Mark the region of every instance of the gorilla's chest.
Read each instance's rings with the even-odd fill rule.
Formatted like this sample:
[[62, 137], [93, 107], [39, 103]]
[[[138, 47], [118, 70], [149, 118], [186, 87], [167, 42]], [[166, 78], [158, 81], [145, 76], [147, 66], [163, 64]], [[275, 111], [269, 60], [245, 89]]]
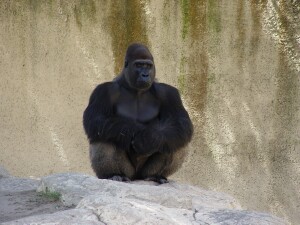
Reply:
[[126, 93], [123, 93], [119, 98], [116, 103], [115, 107], [116, 113], [117, 115], [137, 121], [142, 123], [146, 123], [152, 120], [157, 118], [159, 113], [159, 109], [160, 105], [159, 102], [153, 95], [149, 94], [144, 94], [139, 96]]

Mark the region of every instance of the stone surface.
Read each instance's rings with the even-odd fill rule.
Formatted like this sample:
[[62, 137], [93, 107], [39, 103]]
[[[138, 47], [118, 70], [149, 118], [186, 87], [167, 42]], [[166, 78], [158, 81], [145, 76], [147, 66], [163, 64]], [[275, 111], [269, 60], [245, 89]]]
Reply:
[[34, 190], [31, 191], [11, 192], [0, 192], [0, 223], [2, 222], [14, 220], [25, 217], [47, 213], [48, 214], [63, 210], [70, 208], [65, 206], [61, 202], [54, 199], [49, 198], [41, 193], [38, 193]]
[[194, 215], [195, 221], [196, 221], [200, 224], [215, 224], [240, 225], [278, 225], [287, 224], [281, 219], [265, 213], [261, 213], [243, 210], [236, 210], [224, 209], [212, 210], [206, 211], [205, 209], [201, 208], [200, 210], [196, 210]]
[[4, 167], [0, 166], [0, 178], [9, 177], [10, 176], [9, 173]]
[[40, 181], [35, 179], [16, 178], [9, 176], [10, 177], [0, 178], [0, 222], [8, 221], [33, 215], [56, 212], [62, 210], [68, 209], [69, 207], [63, 205], [61, 202], [42, 194], [43, 193], [37, 193], [36, 190], [39, 185]]
[[207, 224], [222, 225], [226, 224], [243, 225], [282, 225], [287, 224], [281, 219], [269, 214], [242, 210], [238, 202], [233, 198], [227, 194], [204, 190], [199, 188], [174, 182], [157, 186], [155, 182], [138, 182], [126, 183], [108, 180], [100, 180], [94, 177], [82, 174], [74, 173], [62, 173], [41, 178], [41, 182], [37, 188], [38, 192], [61, 193], [60, 200], [67, 206], [76, 206], [76, 209], [71, 209], [51, 214], [45, 214], [19, 219], [4, 223], [5, 224], [42, 224], [46, 223], [65, 224], [161, 224]]
[[5, 177], [7, 178], [4, 178], [0, 179], [0, 192], [14, 192], [31, 191], [36, 190], [40, 182], [39, 180], [23, 178]]
[[35, 224], [33, 225], [42, 224], [49, 224], [54, 225], [65, 224], [63, 225], [71, 224], [94, 225], [98, 225], [105, 224], [98, 220], [98, 217], [91, 210], [79, 209], [70, 209], [72, 210], [68, 210], [55, 213], [29, 217], [13, 221], [2, 223], [2, 225], [14, 225]]
[[193, 204], [204, 204], [208, 205], [210, 204], [215, 208], [241, 208], [234, 198], [226, 194], [208, 191], [198, 188], [171, 182], [171, 183], [155, 186], [155, 183], [150, 182], [150, 185], [145, 182], [132, 182], [136, 184], [120, 182], [115, 182], [108, 180], [100, 180], [96, 177], [75, 173], [66, 173], [62, 174], [58, 174], [45, 177], [41, 179], [41, 183], [37, 191], [50, 191], [62, 193], [61, 199], [67, 206], [76, 205], [83, 197], [94, 194], [101, 195], [107, 195], [122, 198], [135, 198], [157, 203], [169, 207], [192, 209]]

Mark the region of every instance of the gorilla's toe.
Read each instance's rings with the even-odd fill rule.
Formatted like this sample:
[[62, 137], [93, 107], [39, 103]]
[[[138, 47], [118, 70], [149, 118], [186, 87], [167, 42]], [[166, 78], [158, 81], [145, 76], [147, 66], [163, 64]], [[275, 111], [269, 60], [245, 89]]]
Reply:
[[150, 176], [152, 177], [148, 177], [143, 180], [148, 181], [152, 181], [156, 182], [160, 184], [169, 183], [169, 181], [167, 180], [168, 179], [162, 176]]
[[128, 177], [119, 175], [115, 175], [113, 176], [107, 179], [109, 179], [115, 181], [116, 181], [123, 182], [121, 181], [126, 182], [130, 182], [131, 181]]

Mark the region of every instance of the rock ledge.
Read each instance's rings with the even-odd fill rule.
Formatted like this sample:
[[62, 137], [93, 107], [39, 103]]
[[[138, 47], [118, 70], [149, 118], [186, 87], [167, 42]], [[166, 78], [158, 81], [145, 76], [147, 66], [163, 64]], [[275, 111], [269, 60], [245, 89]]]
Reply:
[[[269, 214], [242, 210], [238, 202], [233, 198], [227, 194], [209, 191], [192, 186], [181, 184], [174, 182], [157, 186], [152, 182], [137, 181], [132, 183], [125, 183], [107, 180], [100, 180], [92, 176], [75, 173], [64, 173], [44, 177], [39, 181], [35, 180], [6, 177], [0, 179], [0, 192], [4, 192], [10, 190], [12, 193], [14, 186], [18, 192], [20, 186], [24, 186], [27, 191], [31, 189], [40, 192], [55, 193], [59, 193], [60, 201], [67, 207], [74, 207], [69, 209], [53, 213], [36, 215], [2, 223], [3, 224], [43, 224], [47, 223], [56, 224], [169, 224], [212, 224], [216, 225], [221, 224], [250, 225], [280, 225], [287, 224], [281, 219]], [[19, 181], [22, 185], [16, 186]]]

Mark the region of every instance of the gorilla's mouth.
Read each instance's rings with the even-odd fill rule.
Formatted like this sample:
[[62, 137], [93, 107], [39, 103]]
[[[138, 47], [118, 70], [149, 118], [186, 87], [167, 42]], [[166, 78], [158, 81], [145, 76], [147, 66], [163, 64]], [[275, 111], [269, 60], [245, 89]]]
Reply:
[[137, 82], [137, 86], [140, 88], [147, 88], [151, 86], [151, 82], [149, 80], [149, 82], [142, 80], [138, 80]]

